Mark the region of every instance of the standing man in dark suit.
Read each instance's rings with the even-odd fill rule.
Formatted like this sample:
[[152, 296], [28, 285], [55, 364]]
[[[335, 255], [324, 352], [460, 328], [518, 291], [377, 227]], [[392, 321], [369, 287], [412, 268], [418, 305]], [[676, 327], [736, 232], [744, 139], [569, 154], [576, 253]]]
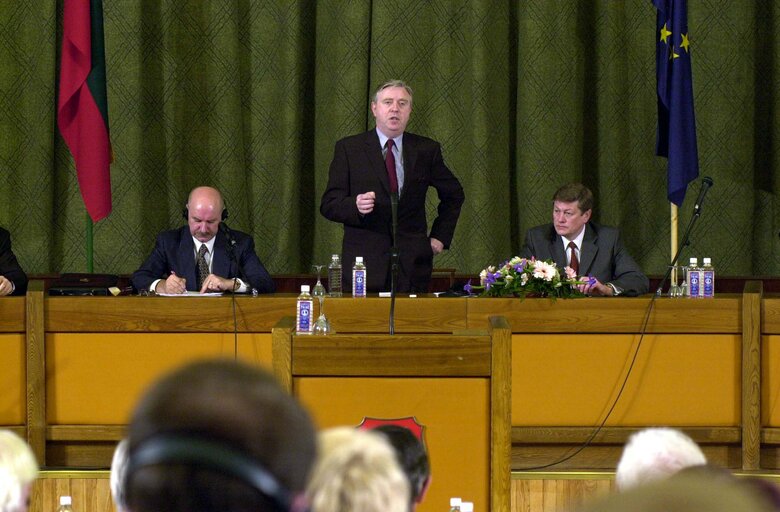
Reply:
[[[376, 129], [340, 140], [336, 144], [326, 189], [322, 197], [320, 211], [325, 218], [344, 225], [342, 259], [346, 266], [351, 266], [357, 256], [363, 256], [367, 270], [367, 291], [389, 290], [391, 274], [392, 222], [392, 196], [397, 197], [397, 235], [396, 246], [399, 252], [399, 274], [396, 289], [401, 292], [427, 292], [433, 266], [433, 257], [450, 246], [464, 197], [463, 190], [458, 180], [444, 163], [439, 142], [405, 131], [412, 108], [412, 89], [402, 81], [394, 80], [381, 85], [371, 100], [371, 109], [376, 121]], [[425, 209], [426, 195], [429, 187], [436, 189], [439, 198], [438, 213], [429, 234]], [[344, 272], [344, 288], [351, 291], [351, 273]]]
[[11, 248], [11, 241], [9, 232], [0, 227], [0, 296], [11, 295], [25, 295], [27, 288], [28, 278], [18, 262]]
[[648, 292], [649, 280], [624, 248], [617, 228], [599, 225], [590, 221], [593, 205], [593, 193], [582, 184], [574, 183], [562, 186], [553, 195], [553, 223], [532, 228], [527, 232], [521, 256], [528, 258], [533, 257], [544, 260], [553, 259], [559, 268], [572, 267], [579, 276], [587, 276], [586, 283], [580, 286], [580, 292], [594, 296], [639, 295]]
[[152, 290], [158, 293], [179, 294], [189, 291], [210, 292], [231, 291], [242, 293], [255, 289], [260, 293], [271, 293], [275, 290], [273, 280], [256, 255], [252, 238], [244, 232], [229, 230], [222, 222], [228, 217], [220, 192], [212, 187], [196, 187], [190, 194], [184, 213], [189, 225], [176, 230], [166, 231], [158, 235], [154, 251], [132, 276], [131, 281], [136, 290]]

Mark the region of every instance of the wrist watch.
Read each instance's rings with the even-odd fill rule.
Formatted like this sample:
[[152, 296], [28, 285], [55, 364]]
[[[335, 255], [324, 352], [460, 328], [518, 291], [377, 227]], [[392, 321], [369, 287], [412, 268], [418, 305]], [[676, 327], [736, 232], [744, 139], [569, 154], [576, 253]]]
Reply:
[[609, 283], [605, 283], [612, 289], [612, 295], [615, 296], [621, 295], [623, 293], [623, 289], [617, 286], [610, 282], [607, 282]]

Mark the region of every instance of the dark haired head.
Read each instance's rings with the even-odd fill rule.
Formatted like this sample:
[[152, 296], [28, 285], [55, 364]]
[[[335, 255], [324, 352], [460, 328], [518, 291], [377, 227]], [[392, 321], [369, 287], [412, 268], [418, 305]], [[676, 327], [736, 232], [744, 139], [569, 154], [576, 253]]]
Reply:
[[214, 466], [192, 463], [194, 457], [152, 464], [134, 465], [134, 455], [149, 451], [143, 448], [162, 439], [199, 440], [224, 447], [226, 452], [240, 453], [245, 461], [254, 462], [269, 473], [293, 497], [302, 493], [316, 453], [314, 428], [308, 415], [295, 399], [283, 390], [270, 374], [259, 368], [226, 359], [200, 362], [188, 365], [168, 375], [151, 387], [135, 409], [129, 428], [129, 465], [125, 491], [128, 507], [135, 512], [189, 512], [195, 510], [205, 512], [229, 510], [233, 512], [278, 510], [274, 503], [244, 480]]
[[410, 483], [412, 494], [411, 499], [412, 503], [421, 501], [424, 495], [430, 475], [430, 467], [428, 458], [425, 448], [420, 440], [408, 429], [399, 425], [385, 424], [371, 429], [384, 435], [395, 450], [398, 460]]

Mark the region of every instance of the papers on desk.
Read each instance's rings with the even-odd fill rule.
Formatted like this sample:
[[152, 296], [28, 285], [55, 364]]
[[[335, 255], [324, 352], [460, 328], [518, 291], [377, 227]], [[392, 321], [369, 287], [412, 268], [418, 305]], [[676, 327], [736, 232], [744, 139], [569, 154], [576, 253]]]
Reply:
[[202, 293], [191, 291], [187, 291], [187, 292], [180, 294], [161, 293], [157, 293], [158, 296], [171, 297], [211, 297], [222, 296], [224, 292], [214, 292]]

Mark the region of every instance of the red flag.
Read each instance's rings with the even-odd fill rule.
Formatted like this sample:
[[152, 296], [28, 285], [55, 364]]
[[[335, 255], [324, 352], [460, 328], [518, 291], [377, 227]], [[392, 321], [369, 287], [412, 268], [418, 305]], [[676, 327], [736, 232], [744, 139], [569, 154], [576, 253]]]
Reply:
[[58, 127], [74, 159], [81, 193], [88, 213], [95, 222], [107, 216], [112, 209], [110, 178], [111, 149], [109, 137], [106, 92], [105, 55], [103, 33], [102, 0], [64, 0], [62, 51], [58, 107]]

